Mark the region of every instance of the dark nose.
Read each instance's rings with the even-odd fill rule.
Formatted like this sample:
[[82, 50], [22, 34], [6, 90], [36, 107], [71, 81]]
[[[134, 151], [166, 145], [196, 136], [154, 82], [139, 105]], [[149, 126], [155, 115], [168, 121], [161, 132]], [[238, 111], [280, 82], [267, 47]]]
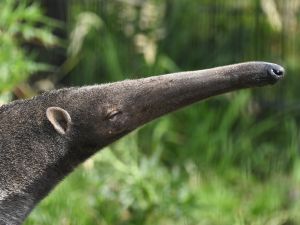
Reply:
[[269, 64], [267, 71], [268, 69], [268, 74], [274, 78], [276, 80], [282, 79], [284, 75], [284, 71], [285, 72], [284, 68], [279, 65], [275, 64], [271, 64], [270, 66]]

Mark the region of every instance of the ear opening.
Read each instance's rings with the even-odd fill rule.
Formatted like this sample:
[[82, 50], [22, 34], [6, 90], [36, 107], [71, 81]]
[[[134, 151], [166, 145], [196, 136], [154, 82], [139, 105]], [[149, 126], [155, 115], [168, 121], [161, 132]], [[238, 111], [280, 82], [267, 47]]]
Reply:
[[47, 118], [50, 122], [54, 128], [59, 134], [64, 135], [65, 135], [68, 130], [70, 129], [71, 123], [71, 118], [68, 112], [65, 110], [59, 107], [49, 107], [48, 109], [47, 107], [46, 114]]

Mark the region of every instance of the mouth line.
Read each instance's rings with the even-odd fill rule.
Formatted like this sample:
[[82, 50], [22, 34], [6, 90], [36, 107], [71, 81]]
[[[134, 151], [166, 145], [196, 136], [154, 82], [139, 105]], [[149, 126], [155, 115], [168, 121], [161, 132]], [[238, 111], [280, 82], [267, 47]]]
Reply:
[[267, 84], [272, 84], [270, 85], [274, 84], [282, 78], [280, 78], [273, 76], [269, 77], [271, 76], [267, 77], [259, 77], [255, 79], [257, 80], [259, 84], [258, 86], [263, 86]]

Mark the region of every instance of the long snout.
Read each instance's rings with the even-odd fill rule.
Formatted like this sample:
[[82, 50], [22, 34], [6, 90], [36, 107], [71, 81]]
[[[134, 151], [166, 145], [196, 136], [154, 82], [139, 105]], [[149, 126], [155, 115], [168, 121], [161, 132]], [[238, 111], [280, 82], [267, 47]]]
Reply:
[[128, 107], [132, 109], [133, 118], [135, 127], [141, 125], [158, 117], [204, 99], [217, 95], [241, 89], [256, 87], [273, 84], [280, 80], [284, 77], [284, 68], [276, 64], [264, 62], [247, 62], [202, 70], [182, 72], [128, 81], [125, 86], [130, 90], [128, 101], [129, 105]]
[[207, 84], [210, 80], [217, 83], [221, 82], [226, 83], [229, 89], [228, 91], [240, 89], [245, 88], [250, 88], [258, 86], [263, 86], [271, 84], [275, 84], [277, 81], [281, 80], [284, 76], [285, 71], [283, 67], [277, 64], [265, 62], [261, 62], [257, 61], [258, 62], [248, 62], [230, 65], [203, 70], [198, 71], [200, 76], [206, 77]]

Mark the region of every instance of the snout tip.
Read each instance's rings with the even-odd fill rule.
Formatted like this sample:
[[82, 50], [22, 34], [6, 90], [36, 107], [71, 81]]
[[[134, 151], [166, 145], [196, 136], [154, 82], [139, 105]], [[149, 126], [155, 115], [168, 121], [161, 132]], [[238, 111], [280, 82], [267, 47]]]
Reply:
[[285, 71], [283, 67], [279, 65], [275, 64], [269, 64], [267, 70], [268, 75], [271, 76], [274, 81], [277, 81], [283, 78], [285, 73]]

